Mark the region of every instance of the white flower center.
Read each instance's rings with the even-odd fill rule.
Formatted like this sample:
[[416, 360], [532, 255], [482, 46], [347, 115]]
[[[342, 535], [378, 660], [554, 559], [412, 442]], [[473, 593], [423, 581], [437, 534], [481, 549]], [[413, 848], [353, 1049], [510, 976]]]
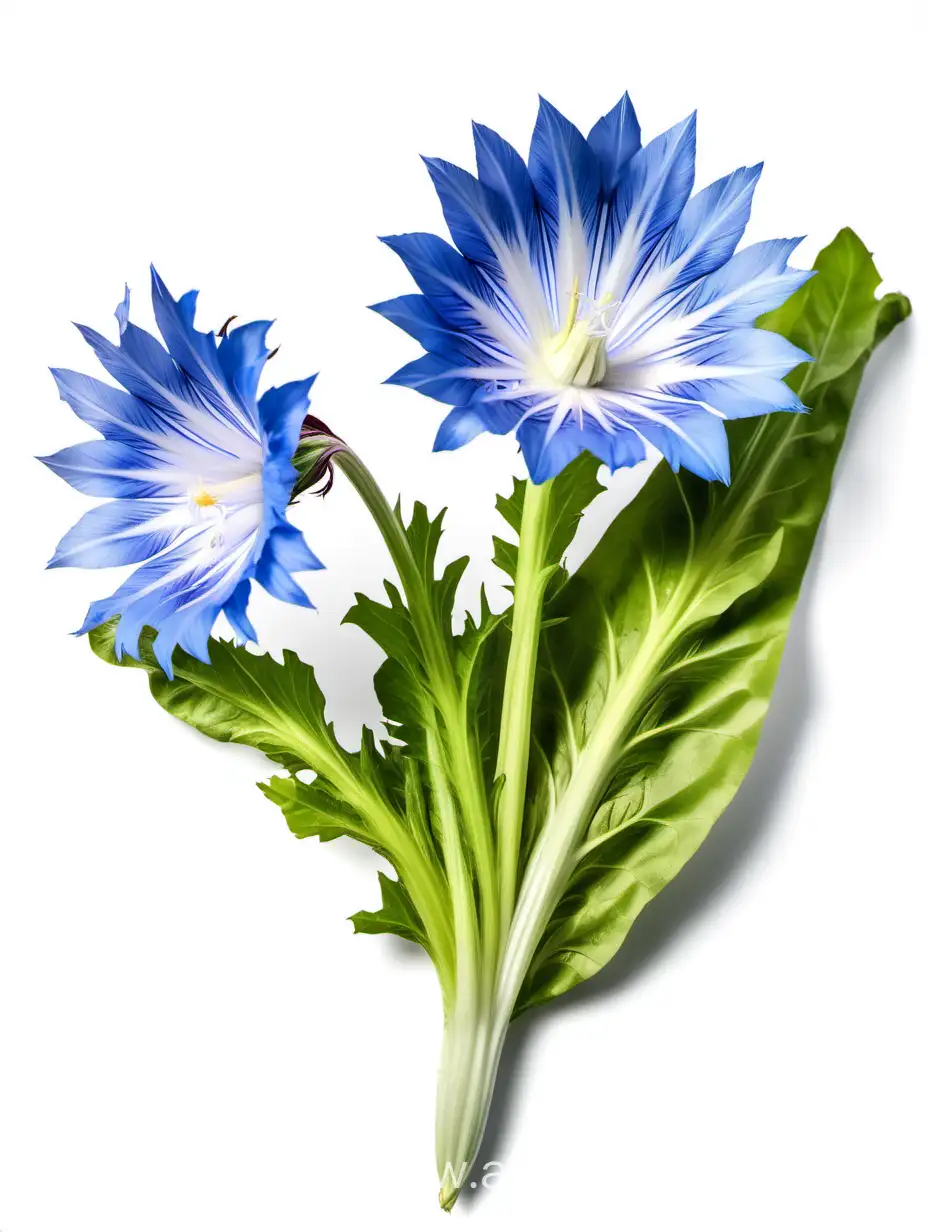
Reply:
[[195, 522], [206, 522], [214, 528], [209, 543], [211, 549], [222, 548], [225, 538], [225, 525], [227, 517], [243, 506], [260, 504], [262, 497], [262, 478], [260, 474], [246, 474], [229, 480], [204, 482], [201, 478], [189, 491], [188, 497], [192, 514]]
[[581, 299], [578, 280], [575, 280], [566, 321], [561, 331], [545, 345], [542, 352], [545, 382], [563, 388], [596, 386], [604, 379], [607, 367], [606, 341], [609, 333], [610, 319], [617, 306], [609, 295], [592, 305], [589, 316], [579, 317]]

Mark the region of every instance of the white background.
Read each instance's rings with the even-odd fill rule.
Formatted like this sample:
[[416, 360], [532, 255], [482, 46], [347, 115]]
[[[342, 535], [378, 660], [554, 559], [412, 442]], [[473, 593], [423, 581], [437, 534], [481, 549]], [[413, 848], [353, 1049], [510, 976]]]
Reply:
[[[58, 538], [90, 503], [31, 459], [88, 435], [58, 398], [46, 365], [95, 368], [70, 319], [113, 332], [112, 311], [128, 278], [139, 323], [148, 324], [147, 263], [153, 259], [175, 294], [200, 286], [202, 323], [275, 316], [275, 383], [321, 369], [313, 408], [362, 451], [388, 490], [450, 506], [445, 556], [474, 553], [467, 595], [487, 576], [493, 495], [519, 466], [511, 442], [482, 438], [457, 455], [429, 455], [440, 406], [379, 382], [418, 349], [364, 306], [412, 287], [377, 234], [442, 227], [419, 151], [471, 166], [469, 119], [490, 123], [526, 152], [539, 90], [586, 129], [629, 88], [648, 138], [699, 107], [699, 184], [742, 164], [767, 159], [748, 239], [807, 233], [799, 264], [850, 223], [873, 249], [886, 282], [926, 306], [923, 60], [916, 5], [843, 3], [468, 4], [88, 3], [8, 7], [5, 67], [3, 566], [4, 813], [0, 848], [0, 1231], [12, 1232], [293, 1232], [444, 1227], [432, 1164], [432, 1099], [440, 1032], [440, 1005], [429, 965], [399, 940], [352, 936], [348, 914], [378, 905], [374, 857], [347, 844], [298, 843], [252, 784], [272, 769], [257, 753], [204, 740], [157, 709], [138, 674], [107, 669], [67, 633], [115, 579], [79, 571], [42, 572]], [[868, 373], [755, 765], [738, 799], [692, 864], [646, 913], [609, 973], [515, 1030], [487, 1146], [504, 1167], [496, 1189], [461, 1203], [451, 1218], [484, 1230], [609, 1226], [650, 1232], [924, 1228], [925, 873], [925, 371], [917, 371], [918, 315], [885, 346]], [[324, 502], [305, 501], [295, 515], [329, 572], [308, 578], [318, 615], [257, 598], [252, 615], [271, 649], [290, 644], [316, 665], [340, 734], [349, 743], [378, 714], [369, 677], [379, 655], [356, 628], [338, 626], [356, 588], [376, 593], [387, 561], [344, 483]]]

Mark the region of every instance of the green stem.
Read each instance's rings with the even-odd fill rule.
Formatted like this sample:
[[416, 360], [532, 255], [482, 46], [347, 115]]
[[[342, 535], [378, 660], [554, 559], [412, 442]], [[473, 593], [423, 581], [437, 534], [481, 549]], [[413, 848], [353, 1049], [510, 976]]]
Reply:
[[544, 566], [548, 545], [552, 482], [536, 485], [529, 481], [526, 486], [520, 530], [512, 612], [512, 632], [503, 696], [500, 738], [496, 774], [504, 777], [498, 808], [498, 836], [500, 877], [501, 937], [505, 939], [511, 921], [517, 895], [522, 826], [531, 738], [531, 717], [543, 602], [550, 573]]
[[382, 535], [398, 573], [409, 607], [410, 614], [424, 655], [433, 669], [437, 669], [441, 680], [434, 682], [442, 689], [453, 689], [453, 678], [444, 640], [435, 624], [425, 582], [421, 575], [402, 524], [371, 473], [361, 460], [352, 450], [343, 446], [333, 459], [349, 480], [364, 502]]
[[358, 492], [382, 534], [400, 578], [423, 659], [429, 687], [441, 719], [436, 752], [447, 765], [458, 796], [462, 820], [473, 852], [480, 895], [481, 940], [489, 962], [483, 966], [491, 980], [499, 947], [497, 876], [494, 844], [480, 760], [468, 722], [466, 703], [459, 688], [445, 635], [436, 620], [428, 587], [431, 580], [423, 577], [410, 546], [404, 526], [367, 467], [354, 452], [333, 438], [331, 444], [340, 446], [333, 459]]

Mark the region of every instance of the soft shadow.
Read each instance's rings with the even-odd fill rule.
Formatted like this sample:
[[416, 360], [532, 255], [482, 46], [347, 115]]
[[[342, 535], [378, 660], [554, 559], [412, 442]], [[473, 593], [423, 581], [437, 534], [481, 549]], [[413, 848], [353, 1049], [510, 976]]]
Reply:
[[[532, 1012], [512, 1024], [501, 1061], [493, 1101], [475, 1175], [486, 1161], [505, 1159], [510, 1129], [516, 1117], [521, 1078], [529, 1063], [537, 1023], [550, 1021], [554, 1016], [609, 997], [632, 984], [659, 961], [665, 961], [681, 938], [684, 925], [689, 929], [705, 914], [719, 909], [739, 873], [762, 846], [779, 814], [778, 803], [787, 784], [815, 699], [810, 614], [816, 588], [827, 512], [805, 577], [791, 626], [771, 704], [754, 760], [737, 795], [702, 846], [671, 883], [645, 908], [616, 957], [597, 975], [545, 1007], [541, 1015]], [[884, 374], [898, 368], [911, 356], [906, 329], [900, 329], [881, 347], [869, 365], [857, 401], [837, 470], [836, 481], [855, 464], [855, 455], [864, 443], [873, 399], [869, 392], [881, 384]], [[479, 1187], [462, 1192], [461, 1201], [470, 1204], [484, 1191]]]

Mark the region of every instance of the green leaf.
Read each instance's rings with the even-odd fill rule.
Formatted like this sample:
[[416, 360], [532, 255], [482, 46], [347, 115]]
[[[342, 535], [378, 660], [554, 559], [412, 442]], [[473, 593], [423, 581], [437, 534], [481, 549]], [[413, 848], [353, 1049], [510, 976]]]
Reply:
[[[146, 671], [154, 698], [170, 713], [214, 739], [242, 743], [257, 748], [292, 772], [290, 777], [277, 776], [259, 787], [283, 812], [291, 831], [299, 838], [313, 835], [324, 841], [347, 835], [375, 849], [393, 864], [403, 884], [389, 903], [407, 902], [405, 927], [421, 919], [412, 899], [421, 905], [421, 916], [429, 920], [430, 949], [443, 982], [453, 969], [452, 945], [440, 852], [428, 822], [422, 789], [414, 763], [389, 746], [379, 753], [369, 730], [363, 732], [361, 749], [355, 754], [342, 749], [325, 717], [325, 702], [311, 667], [286, 650], [281, 665], [268, 655], [253, 655], [243, 648], [210, 639], [208, 665], [178, 650], [173, 658], [174, 680], [167, 679], [150, 650], [154, 632], [146, 629], [140, 641], [140, 660], [114, 657], [114, 622], [90, 632], [91, 647], [105, 662]], [[316, 778], [309, 784], [293, 776], [301, 770], [314, 770]]]
[[376, 842], [355, 810], [350, 808], [319, 779], [307, 783], [295, 777], [274, 776], [266, 783], [258, 783], [259, 787], [266, 797], [281, 808], [290, 830], [298, 838], [317, 837], [324, 842], [348, 835], [374, 848]]
[[255, 656], [243, 648], [213, 639], [209, 641], [210, 664], [203, 663], [178, 649], [174, 657], [174, 679], [170, 681], [160, 668], [150, 649], [154, 630], [146, 630], [140, 641], [141, 660], [116, 658], [114, 650], [115, 620], [90, 631], [90, 646], [103, 661], [120, 666], [146, 670], [152, 694], [164, 709], [213, 739], [248, 744], [292, 771], [309, 768], [324, 773], [327, 766], [341, 764], [347, 756], [336, 741], [331, 724], [325, 720], [325, 702], [312, 670], [291, 651], [283, 651], [283, 663], [278, 663], [268, 654]]
[[[603, 464], [590, 453], [583, 453], [561, 471], [551, 482], [550, 515], [545, 528], [546, 542], [544, 546], [542, 567], [552, 571], [549, 595], [566, 579], [567, 575], [561, 566], [562, 560], [575, 535], [584, 510], [598, 494], [605, 490], [596, 478]], [[497, 498], [496, 508], [517, 535], [521, 535], [527, 480], [515, 480], [512, 496]], [[494, 563], [515, 582], [519, 546], [499, 537], [494, 537]]]
[[516, 1011], [549, 1000], [594, 974], [615, 954], [640, 910], [668, 883], [697, 849], [741, 783], [757, 745], [803, 574], [830, 491], [831, 479], [860, 379], [871, 350], [910, 310], [900, 295], [873, 297], [880, 278], [860, 240], [844, 230], [816, 261], [817, 276], [763, 325], [783, 333], [816, 357], [790, 378], [810, 409], [809, 415], [777, 414], [728, 424], [733, 480], [729, 489], [660, 466], [550, 606], [550, 617], [568, 622], [548, 628], [542, 659], [527, 838], [569, 832], [559, 899], [524, 981]]
[[[366, 632], [385, 652], [387, 658], [375, 675], [375, 689], [391, 734], [404, 743], [410, 755], [426, 761], [425, 732], [434, 707], [431, 675], [423, 656], [410, 613], [398, 588], [391, 581], [384, 581], [388, 603], [384, 604], [358, 593], [354, 605], [344, 617], [344, 623], [354, 624]], [[436, 578], [435, 559], [441, 536], [445, 509], [431, 520], [423, 504], [415, 502], [411, 520], [404, 528], [411, 552], [424, 584], [426, 601], [431, 607], [436, 627], [449, 648], [453, 648], [452, 615], [457, 588], [468, 561], [467, 556], [455, 560]]]
[[391, 933], [420, 945], [429, 952], [429, 941], [414, 905], [401, 881], [395, 881], [383, 874], [378, 873], [382, 898], [382, 907], [375, 911], [359, 911], [350, 917], [356, 933], [378, 934]]
[[[258, 749], [290, 771], [313, 770], [317, 776], [311, 785], [292, 779], [275, 778], [261, 789], [282, 806], [294, 833], [316, 833], [322, 838], [336, 837], [336, 833], [350, 834], [395, 859], [404, 799], [403, 772], [396, 756], [378, 754], [370, 733], [365, 731], [359, 753], [344, 751], [325, 716], [325, 701], [312, 669], [293, 653], [285, 650], [280, 664], [268, 654], [255, 656], [242, 647], [210, 639], [208, 665], [178, 650], [174, 657], [174, 679], [167, 679], [151, 652], [152, 630], [146, 630], [140, 642], [140, 661], [125, 657], [118, 663], [114, 651], [114, 623], [95, 628], [89, 635], [92, 648], [105, 662], [146, 671], [152, 694], [165, 710], [215, 740], [242, 743]], [[299, 806], [299, 823], [293, 821]]]
[[[507, 615], [491, 613], [483, 588], [477, 614], [466, 613], [463, 632], [454, 635], [452, 624], [454, 599], [469, 558], [463, 557], [452, 562], [436, 577], [435, 562], [445, 511], [430, 519], [424, 506], [416, 501], [411, 519], [404, 529], [441, 637], [445, 642], [468, 725], [477, 733], [480, 753], [490, 785], [494, 757], [503, 674], [505, 670], [505, 645], [493, 639]], [[390, 734], [402, 743], [404, 752], [424, 765], [429, 761], [428, 734], [435, 731], [438, 705], [432, 689], [431, 673], [423, 659], [413, 622], [403, 597], [393, 582], [385, 581], [386, 605], [359, 594], [343, 621], [360, 626], [386, 652], [386, 659], [375, 674], [375, 687]]]

